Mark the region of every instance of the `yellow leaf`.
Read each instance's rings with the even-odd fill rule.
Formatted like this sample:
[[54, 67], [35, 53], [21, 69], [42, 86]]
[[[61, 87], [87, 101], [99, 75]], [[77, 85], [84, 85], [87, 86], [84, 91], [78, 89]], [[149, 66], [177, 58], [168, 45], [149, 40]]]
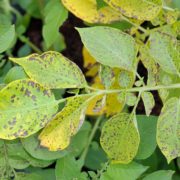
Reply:
[[110, 7], [108, 6], [103, 7], [99, 9], [97, 8], [97, 4], [96, 0], [62, 0], [62, 2], [66, 8], [76, 16], [85, 21], [89, 23], [105, 23], [105, 24], [120, 20], [121, 18], [121, 14]]
[[61, 112], [57, 114], [55, 118], [47, 125], [41, 133], [39, 137], [42, 146], [46, 147], [51, 151], [55, 151], [64, 149], [70, 144], [71, 136], [75, 135], [79, 129], [82, 125], [84, 120], [84, 116], [88, 101], [89, 96], [82, 96], [80, 97], [76, 96], [78, 97], [73, 97], [68, 99], [66, 105]]

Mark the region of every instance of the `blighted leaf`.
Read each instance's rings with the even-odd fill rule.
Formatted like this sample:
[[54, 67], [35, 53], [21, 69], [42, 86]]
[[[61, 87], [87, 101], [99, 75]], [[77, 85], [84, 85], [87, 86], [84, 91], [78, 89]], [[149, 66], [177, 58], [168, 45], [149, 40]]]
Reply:
[[100, 180], [134, 180], [139, 178], [141, 174], [142, 174], [146, 171], [148, 167], [142, 165], [135, 162], [132, 162], [128, 164], [110, 164], [108, 167], [106, 172], [104, 172], [100, 178]]
[[42, 128], [51, 120], [53, 116], [56, 112], [58, 107], [58, 103], [56, 102], [53, 94], [48, 90], [42, 87], [38, 84], [32, 81], [33, 80], [20, 80], [14, 81], [6, 86], [5, 88], [0, 91], [0, 120], [1, 118], [0, 125], [0, 138], [5, 139], [10, 139], [8, 140], [14, 139], [20, 137], [25, 137], [29, 136], [33, 134]]
[[61, 26], [68, 16], [68, 13], [64, 6], [62, 4], [60, 0], [50, 0], [46, 6], [45, 5], [44, 14], [45, 18], [43, 28], [43, 37], [45, 41], [47, 48], [49, 48], [59, 37], [59, 27]]
[[142, 20], [150, 20], [156, 17], [161, 9], [162, 9], [162, 1], [160, 0], [103, 0], [106, 2], [113, 8], [118, 11], [119, 11], [126, 16], [137, 19]]
[[160, 115], [158, 120], [157, 129], [157, 141], [158, 145], [162, 152], [165, 156], [168, 162], [168, 163], [173, 159], [179, 156], [180, 156], [180, 99], [173, 97], [175, 98], [172, 98], [167, 101], [166, 102], [163, 107]]
[[119, 80], [118, 78], [119, 82], [119, 85], [123, 88], [130, 88], [134, 82], [134, 73], [123, 70], [121, 70], [119, 74]]
[[29, 137], [22, 139], [21, 140], [22, 144], [25, 149], [32, 157], [43, 160], [54, 160], [60, 158], [64, 156], [69, 152], [65, 150], [63, 151], [51, 152], [47, 150], [47, 149], [40, 146], [40, 142], [38, 140], [38, 134], [34, 134], [36, 135], [33, 135]]
[[76, 16], [85, 21], [89, 23], [103, 23], [105, 24], [110, 23], [114, 21], [117, 21], [121, 19], [121, 14], [110, 7], [109, 6], [105, 6], [99, 9], [98, 10], [98, 6], [96, 0], [80, 0], [76, 1], [72, 0], [62, 0], [62, 2], [66, 8]]
[[136, 66], [136, 62], [135, 58], [137, 53], [135, 42], [133, 38], [130, 35], [126, 34], [119, 30], [114, 28], [109, 27], [97, 26], [98, 27], [83, 28], [79, 28], [77, 29], [80, 34], [82, 41], [84, 45], [93, 57], [99, 62], [104, 65], [106, 65], [112, 67], [116, 67], [131, 71], [133, 71], [134, 70]]
[[82, 125], [84, 120], [85, 112], [88, 103], [87, 102], [89, 96], [74, 96], [76, 97], [69, 98], [66, 105], [61, 112], [57, 114], [55, 118], [49, 123], [41, 133], [39, 137], [42, 146], [46, 147], [51, 151], [63, 150], [64, 149], [70, 144], [71, 136], [75, 135]]
[[133, 93], [126, 93], [126, 104], [129, 106], [134, 106], [137, 100], [137, 96]]
[[101, 65], [100, 68], [100, 73], [99, 73], [101, 81], [105, 88], [108, 89], [111, 85], [113, 81], [114, 73], [112, 69], [113, 68], [111, 68], [107, 66]]
[[57, 52], [51, 51], [48, 52], [46, 52], [41, 55], [35, 54], [33, 54], [29, 56], [21, 58], [10, 58], [10, 60], [22, 66], [25, 70], [29, 77], [34, 80], [41, 84], [45, 87], [50, 88], [55, 88], [53, 89], [60, 88], [81, 88], [87, 85], [84, 77], [81, 71], [76, 64], [75, 64], [69, 60], [61, 54]]
[[180, 74], [180, 52], [179, 52], [177, 39], [174, 38], [163, 32], [155, 32], [151, 33], [149, 41], [150, 50], [149, 51], [151, 55], [154, 59], [161, 67], [163, 70], [171, 74]]
[[174, 171], [170, 170], [158, 170], [160, 171], [156, 171], [152, 173], [147, 175], [148, 176], [144, 176], [146, 177], [142, 179], [145, 180], [172, 180], [172, 177], [174, 173]]
[[146, 159], [152, 155], [155, 150], [157, 145], [156, 140], [156, 131], [157, 121], [158, 117], [152, 116], [147, 117], [146, 115], [137, 115], [136, 118], [137, 116], [138, 131], [139, 129], [140, 138], [141, 140], [139, 145], [138, 152], [135, 158], [138, 159]]
[[126, 164], [132, 161], [132, 160], [135, 156], [137, 152], [140, 140], [138, 131], [137, 130], [134, 124], [132, 116], [126, 113], [122, 113], [113, 117], [106, 122], [103, 127], [101, 136], [100, 140], [102, 147], [109, 157], [114, 163], [121, 163]]
[[152, 93], [150, 92], [142, 92], [141, 96], [144, 104], [146, 115], [149, 116], [150, 115], [152, 110], [155, 105], [155, 101]]

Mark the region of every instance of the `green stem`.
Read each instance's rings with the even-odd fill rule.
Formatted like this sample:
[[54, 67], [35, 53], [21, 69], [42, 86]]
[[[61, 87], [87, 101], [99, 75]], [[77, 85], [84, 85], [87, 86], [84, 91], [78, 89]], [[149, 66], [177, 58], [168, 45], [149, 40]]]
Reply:
[[21, 35], [22, 36], [18, 36], [19, 39], [24, 43], [30, 46], [36, 53], [40, 54], [43, 52], [35, 45], [26, 37]]
[[90, 135], [86, 146], [80, 157], [80, 159], [83, 163], [84, 162], [86, 157], [91, 143], [94, 137], [96, 132], [99, 127], [99, 125], [102, 119], [102, 116], [99, 116], [101, 117], [97, 117], [99, 118], [97, 119], [93, 128]]
[[128, 22], [140, 30], [145, 33], [147, 33], [147, 30], [141, 26], [136, 24], [124, 16], [122, 14], [122, 19]]

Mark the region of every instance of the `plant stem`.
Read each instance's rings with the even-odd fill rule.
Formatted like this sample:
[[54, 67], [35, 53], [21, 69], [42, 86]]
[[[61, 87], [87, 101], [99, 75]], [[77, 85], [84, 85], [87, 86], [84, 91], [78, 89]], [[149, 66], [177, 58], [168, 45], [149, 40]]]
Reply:
[[128, 22], [139, 29], [140, 30], [145, 33], [147, 33], [147, 30], [139, 25], [137, 24], [136, 24], [124, 16], [122, 14], [122, 19]]
[[20, 40], [24, 43], [25, 43], [31, 47], [36, 53], [40, 54], [43, 52], [35, 45], [26, 37], [21, 35], [22, 36], [18, 36]]
[[80, 159], [83, 163], [84, 162], [88, 152], [89, 148], [90, 145], [94, 137], [96, 132], [103, 117], [104, 116], [99, 116], [101, 117], [97, 117], [99, 118], [97, 119], [93, 128], [90, 135], [86, 146], [80, 157]]

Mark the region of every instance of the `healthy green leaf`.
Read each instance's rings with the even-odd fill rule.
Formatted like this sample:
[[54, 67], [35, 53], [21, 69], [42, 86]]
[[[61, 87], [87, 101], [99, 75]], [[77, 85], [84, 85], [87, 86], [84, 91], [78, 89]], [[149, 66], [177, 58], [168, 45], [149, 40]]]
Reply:
[[71, 137], [76, 134], [82, 125], [84, 121], [85, 111], [88, 105], [87, 100], [90, 96], [77, 96], [70, 98], [69, 98], [66, 105], [61, 112], [57, 114], [55, 118], [49, 123], [41, 133], [39, 137], [40, 141], [41, 141], [41, 145], [46, 147], [51, 151], [63, 150], [64, 149], [70, 144]]
[[15, 38], [15, 26], [13, 25], [11, 25], [10, 20], [4, 15], [0, 14], [0, 53], [1, 53], [7, 50], [12, 44]]
[[136, 159], [146, 159], [151, 155], [152, 155], [155, 150], [156, 146], [157, 146], [156, 139], [156, 131], [157, 121], [157, 117], [153, 116], [150, 116], [148, 117], [144, 115], [138, 115], [137, 118], [138, 129], [139, 131], [141, 141], [139, 146], [137, 156], [136, 154]]
[[45, 22], [43, 28], [43, 37], [45, 41], [47, 48], [48, 48], [55, 42], [58, 37], [59, 39], [59, 28], [67, 18], [68, 17], [68, 13], [67, 11], [61, 3], [61, 1], [57, 0], [53, 0], [49, 1], [44, 10]]
[[102, 146], [104, 150], [108, 155], [111, 160], [115, 163], [121, 163], [126, 164], [132, 161], [136, 154], [137, 153], [140, 140], [139, 134], [134, 124], [132, 116], [126, 113], [123, 113], [116, 115], [110, 119], [104, 124], [100, 140]]
[[10, 60], [22, 66], [25, 70], [29, 77], [34, 80], [41, 84], [45, 87], [54, 89], [59, 88], [82, 88], [87, 85], [84, 77], [81, 71], [76, 64], [75, 64], [69, 60], [61, 54], [57, 52], [49, 51], [50, 52], [46, 52], [41, 55], [35, 54], [22, 58], [10, 58]]
[[168, 162], [168, 163], [173, 159], [180, 156], [180, 99], [174, 97], [174, 98], [169, 99], [164, 105], [158, 120], [157, 127], [157, 141], [158, 145], [162, 152], [165, 156]]
[[114, 9], [119, 11], [126, 16], [137, 19], [142, 20], [150, 20], [156, 17], [161, 9], [162, 9], [162, 1], [160, 0], [103, 0], [107, 3]]
[[168, 170], [158, 170], [160, 171], [156, 171], [150, 174], [149, 174], [144, 178], [142, 179], [145, 180], [172, 180], [172, 176], [174, 173], [174, 171]]
[[29, 136], [33, 134], [45, 126], [52, 118], [57, 111], [58, 105], [52, 93], [48, 90], [42, 87], [38, 84], [32, 81], [33, 80], [20, 80], [14, 81], [8, 85], [0, 91], [0, 120], [1, 118], [0, 125], [0, 138], [5, 139], [10, 139], [8, 140], [14, 139], [20, 137], [25, 137]]
[[92, 56], [99, 62], [105, 65], [112, 67], [118, 67], [127, 70], [131, 71], [135, 70], [136, 64], [136, 56], [137, 52], [135, 42], [133, 38], [127, 34], [126, 34], [119, 30], [113, 28], [107, 27], [97, 26], [99, 27], [83, 28], [77, 28], [77, 29], [80, 34], [83, 43]]
[[87, 177], [85, 173], [81, 173], [81, 163], [80, 161], [76, 161], [75, 158], [70, 155], [68, 156], [67, 156], [58, 160], [56, 166], [55, 173], [56, 171], [56, 179], [59, 180], [70, 180], [74, 179], [83, 180], [87, 180]]
[[133, 180], [138, 179], [139, 176], [147, 170], [147, 167], [144, 166], [140, 164], [133, 162], [131, 163], [126, 165], [124, 164], [113, 164], [109, 165], [106, 172], [101, 175], [100, 180]]

